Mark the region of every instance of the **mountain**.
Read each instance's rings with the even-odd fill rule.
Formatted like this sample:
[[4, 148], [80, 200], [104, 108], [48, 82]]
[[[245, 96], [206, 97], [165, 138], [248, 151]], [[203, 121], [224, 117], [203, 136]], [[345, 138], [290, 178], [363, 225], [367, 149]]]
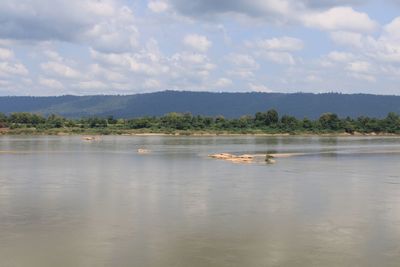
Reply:
[[288, 94], [280, 93], [221, 93], [178, 91], [163, 91], [163, 92], [129, 95], [64, 96], [40, 97], [22, 97], [18, 96], [0, 97], [0, 112], [8, 114], [14, 112], [32, 112], [47, 115], [52, 113], [72, 118], [92, 116], [107, 116], [112, 115], [119, 118], [130, 118], [142, 116], [159, 116], [171, 112], [189, 112], [195, 115], [206, 115], [211, 116], [222, 115], [229, 118], [245, 115], [252, 115], [259, 111], [265, 111], [274, 107], [281, 114], [293, 115], [299, 118], [318, 118], [322, 113], [329, 112], [337, 113], [341, 117], [349, 116], [353, 117], [364, 116], [377, 117], [381, 118], [386, 116], [388, 112], [395, 112], [400, 114], [400, 96], [395, 96], [360, 94], [350, 94], [328, 93], [321, 94], [301, 93]]

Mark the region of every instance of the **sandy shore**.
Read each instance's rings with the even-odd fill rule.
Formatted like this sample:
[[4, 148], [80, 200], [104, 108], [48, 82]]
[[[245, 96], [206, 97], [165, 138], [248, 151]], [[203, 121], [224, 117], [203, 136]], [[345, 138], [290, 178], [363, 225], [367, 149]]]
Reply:
[[331, 133], [327, 134], [305, 133], [292, 134], [286, 133], [278, 133], [274, 134], [270, 133], [229, 133], [223, 132], [219, 133], [191, 132], [161, 133], [151, 133], [153, 132], [143, 133], [129, 132], [105, 134], [88, 132], [77, 133], [65, 132], [39, 132], [35, 131], [25, 132], [21, 132], [10, 130], [0, 130], [0, 136], [166, 136], [187, 137], [185, 136], [194, 137], [263, 137], [400, 137], [400, 134], [382, 133], [356, 133], [352, 134], [344, 133]]

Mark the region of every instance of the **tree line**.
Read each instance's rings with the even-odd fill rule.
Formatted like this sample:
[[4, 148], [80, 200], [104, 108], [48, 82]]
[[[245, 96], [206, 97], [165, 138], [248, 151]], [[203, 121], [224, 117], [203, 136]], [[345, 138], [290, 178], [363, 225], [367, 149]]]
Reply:
[[392, 133], [396, 134], [400, 133], [400, 116], [395, 113], [390, 113], [384, 118], [373, 118], [362, 116], [355, 118], [339, 118], [335, 113], [324, 113], [318, 119], [312, 120], [307, 118], [299, 119], [293, 116], [286, 115], [280, 116], [276, 110], [271, 109], [265, 112], [258, 112], [252, 116], [248, 115], [237, 118], [229, 119], [222, 116], [210, 117], [206, 116], [194, 115], [187, 113], [169, 113], [160, 117], [143, 117], [128, 119], [117, 119], [111, 116], [103, 118], [101, 117], [92, 117], [77, 119], [70, 119], [55, 115], [44, 116], [39, 114], [25, 113], [12, 113], [8, 115], [0, 113], [0, 128], [19, 129], [25, 129], [29, 128], [44, 131], [50, 129], [74, 129], [78, 132], [87, 129], [91, 129], [104, 130], [104, 134], [112, 130], [146, 130], [150, 132], [197, 131], [215, 131], [238, 132], [242, 133], [251, 132], [278, 133], [353, 133], [357, 132], [364, 133]]

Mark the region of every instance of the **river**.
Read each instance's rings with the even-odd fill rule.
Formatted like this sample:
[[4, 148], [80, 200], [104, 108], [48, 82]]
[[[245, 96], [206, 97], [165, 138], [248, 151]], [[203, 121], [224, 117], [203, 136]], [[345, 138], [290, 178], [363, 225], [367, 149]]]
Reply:
[[[80, 136], [54, 137], [4, 136], [0, 138], [0, 267], [64, 267], [119, 266], [156, 267], [293, 266], [399, 266], [400, 244], [400, 137], [272, 137], [239, 136], [223, 137], [121, 136], [106, 136], [97, 141], [84, 141]], [[207, 155], [222, 152], [241, 154], [284, 153], [304, 153], [304, 155], [278, 159], [275, 164], [255, 163], [239, 164], [208, 158]], [[149, 153], [137, 154], [138, 149], [148, 149]]]

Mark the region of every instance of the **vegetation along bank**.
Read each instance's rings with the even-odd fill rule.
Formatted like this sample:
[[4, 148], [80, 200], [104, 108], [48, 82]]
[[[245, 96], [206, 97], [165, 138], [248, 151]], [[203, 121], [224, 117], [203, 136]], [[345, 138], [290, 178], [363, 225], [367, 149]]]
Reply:
[[317, 119], [313, 120], [306, 118], [301, 119], [287, 115], [280, 116], [276, 110], [272, 109], [267, 111], [232, 119], [228, 119], [221, 116], [212, 117], [192, 115], [188, 113], [171, 113], [158, 117], [144, 117], [128, 119], [117, 119], [111, 116], [106, 118], [96, 117], [89, 117], [78, 119], [68, 119], [57, 115], [43, 116], [39, 114], [23, 113], [0, 114], [0, 134], [120, 134], [130, 134], [151, 133], [192, 135], [196, 134], [311, 134], [400, 134], [400, 116], [395, 113], [390, 113], [383, 119], [362, 116], [355, 118], [340, 118], [334, 113], [324, 113]]

